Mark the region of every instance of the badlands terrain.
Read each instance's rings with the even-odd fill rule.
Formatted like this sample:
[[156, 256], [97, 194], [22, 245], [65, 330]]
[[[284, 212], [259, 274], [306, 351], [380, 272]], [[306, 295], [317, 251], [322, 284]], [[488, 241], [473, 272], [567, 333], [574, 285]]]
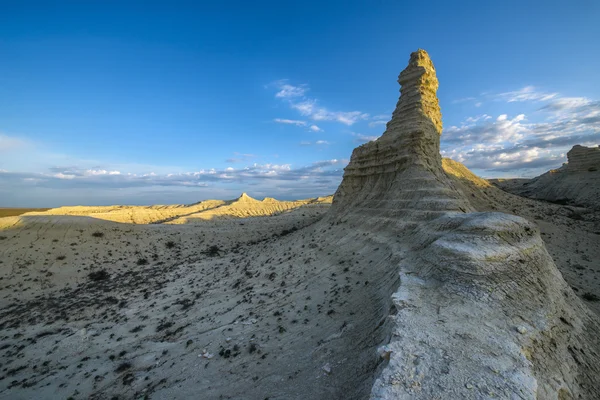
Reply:
[[[483, 399], [600, 399], [600, 212], [587, 193], [600, 187], [594, 153], [579, 167], [581, 148], [570, 154], [552, 198], [536, 189], [536, 181], [487, 181], [476, 176], [460, 163], [439, 157], [439, 145], [442, 128], [435, 69], [425, 50], [412, 53], [407, 67], [400, 75], [401, 97], [382, 137], [355, 149], [337, 192], [331, 197], [285, 202], [272, 199], [256, 200], [245, 194], [232, 201], [210, 200], [187, 206], [64, 207], [0, 218], [0, 398], [5, 399]], [[574, 183], [573, 175], [586, 182], [579, 190], [559, 188]]]

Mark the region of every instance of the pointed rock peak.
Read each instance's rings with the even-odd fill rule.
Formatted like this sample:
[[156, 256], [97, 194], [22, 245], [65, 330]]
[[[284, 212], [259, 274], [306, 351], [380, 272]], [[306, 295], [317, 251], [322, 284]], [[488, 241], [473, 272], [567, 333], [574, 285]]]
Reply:
[[440, 136], [442, 129], [441, 114], [437, 96], [438, 82], [435, 69], [428, 54], [423, 49], [412, 53], [407, 67], [400, 73], [398, 80], [401, 86], [399, 100], [383, 135], [376, 141], [364, 144], [355, 149], [348, 165], [345, 169], [343, 180], [335, 194], [333, 202], [332, 213], [348, 214], [354, 209], [367, 208], [381, 214], [390, 210], [396, 217], [400, 211], [409, 213], [413, 206], [427, 212], [464, 211], [470, 207], [443, 172], [440, 151]]
[[439, 84], [436, 74], [435, 68], [428, 54], [425, 50], [420, 49], [411, 54], [408, 65], [400, 74], [398, 80], [401, 86], [401, 96], [397, 104], [396, 109], [393, 114], [393, 118], [405, 120], [415, 118], [419, 118], [419, 114], [426, 117], [433, 125], [439, 135], [442, 131], [442, 121], [437, 92]]
[[245, 192], [243, 192], [238, 199], [239, 200], [256, 200], [251, 197]]

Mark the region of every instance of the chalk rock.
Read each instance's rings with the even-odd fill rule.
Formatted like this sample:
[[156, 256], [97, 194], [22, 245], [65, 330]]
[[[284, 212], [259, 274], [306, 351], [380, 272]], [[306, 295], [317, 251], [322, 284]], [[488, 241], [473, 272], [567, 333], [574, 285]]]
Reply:
[[[536, 227], [523, 218], [495, 212], [477, 213], [463, 193], [443, 171], [439, 150], [442, 128], [440, 108], [436, 94], [438, 82], [433, 64], [424, 49], [411, 54], [408, 66], [400, 75], [401, 95], [391, 119], [381, 137], [354, 150], [325, 221], [381, 243], [396, 252], [388, 268], [395, 268], [400, 276], [400, 286], [392, 296], [391, 301], [396, 312], [393, 316], [389, 343], [382, 343], [390, 359], [377, 376], [371, 392], [371, 399], [487, 398], [600, 398], [600, 386], [596, 375], [600, 373], [599, 340], [593, 333], [600, 329], [600, 322], [577, 298], [562, 278], [547, 251]], [[531, 328], [526, 335], [517, 335], [513, 327], [525, 322]]]

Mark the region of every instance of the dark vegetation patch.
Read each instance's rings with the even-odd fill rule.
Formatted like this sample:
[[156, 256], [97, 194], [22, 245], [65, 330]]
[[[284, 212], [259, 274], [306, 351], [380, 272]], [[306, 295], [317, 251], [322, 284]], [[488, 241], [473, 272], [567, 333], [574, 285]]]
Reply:
[[99, 231], [96, 231], [92, 233], [92, 236], [95, 237], [100, 238], [104, 237], [104, 233]]
[[65, 260], [66, 258], [66, 256], [64, 255], [60, 255], [56, 257], [56, 260]]
[[588, 292], [587, 292], [582, 295], [582, 298], [588, 301], [597, 302], [595, 301], [600, 301], [600, 297], [592, 293]]
[[202, 252], [202, 253], [207, 255], [211, 257], [219, 256], [220, 255], [221, 249], [216, 245], [212, 245], [206, 250]]
[[110, 276], [108, 272], [106, 270], [102, 269], [102, 270], [95, 271], [89, 274], [88, 276], [90, 280], [94, 281], [98, 281], [107, 280]]
[[139, 332], [145, 327], [144, 325], [141, 325], [137, 326], [130, 330], [130, 333], [134, 333]]
[[156, 332], [159, 332], [168, 328], [174, 325], [174, 323], [170, 321], [162, 321], [164, 322], [160, 322], [158, 326], [156, 328]]
[[140, 266], [142, 265], [146, 265], [148, 264], [148, 260], [145, 258], [139, 258], [136, 263], [136, 264]]
[[131, 368], [132, 364], [128, 362], [124, 362], [120, 364], [115, 370], [116, 373], [120, 373], [125, 371]]
[[165, 246], [169, 249], [171, 249], [175, 247], [176, 246], [175, 242], [171, 240], [172, 241], [167, 241], [165, 244]]

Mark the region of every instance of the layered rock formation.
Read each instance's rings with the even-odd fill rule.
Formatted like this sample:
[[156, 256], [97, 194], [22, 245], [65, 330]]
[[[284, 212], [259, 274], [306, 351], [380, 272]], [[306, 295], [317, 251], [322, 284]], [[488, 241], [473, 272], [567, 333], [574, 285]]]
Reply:
[[266, 198], [261, 201], [252, 198], [244, 193], [236, 199], [227, 201], [221, 200], [207, 200], [189, 205], [117, 206], [68, 206], [39, 211], [24, 213], [24, 217], [39, 216], [85, 216], [108, 221], [137, 224], [180, 224], [200, 222], [217, 218], [238, 218], [271, 216], [296, 209], [301, 207], [326, 205], [331, 204], [332, 196], [291, 201], [280, 201], [273, 198]]
[[472, 210], [453, 185], [444, 175], [439, 154], [440, 136], [442, 128], [440, 107], [436, 94], [438, 83], [434, 66], [426, 52], [419, 50], [411, 55], [408, 67], [400, 75], [398, 81], [401, 85], [401, 95], [386, 131], [378, 140], [364, 144], [353, 151], [350, 164], [346, 167], [343, 180], [334, 196], [332, 213], [340, 217], [349, 212], [376, 215], [383, 218], [394, 218], [409, 214], [414, 215], [417, 209], [425, 214], [433, 216], [446, 211], [460, 211], [464, 212]]
[[493, 181], [497, 186], [512, 193], [531, 198], [600, 210], [600, 146], [588, 147], [576, 145], [566, 154], [568, 162], [558, 169], [551, 170], [544, 174], [530, 180], [517, 179], [497, 180]]
[[544, 399], [599, 398], [600, 386], [597, 377], [600, 371], [599, 342], [595, 334], [600, 328], [598, 320], [575, 296], [560, 275], [547, 251], [536, 227], [522, 218], [495, 212], [476, 212], [462, 193], [443, 171], [439, 148], [441, 116], [436, 95], [438, 84], [433, 65], [427, 53], [421, 50], [411, 54], [408, 67], [400, 74], [401, 95], [391, 121], [380, 139], [355, 149], [336, 195], [327, 221], [351, 227], [353, 232], [370, 237], [388, 247], [392, 254], [389, 267], [397, 269], [400, 276], [400, 287], [392, 296], [390, 341], [379, 349], [382, 357], [388, 361], [372, 388], [371, 399], [535, 398]]
[[589, 172], [595, 172], [600, 170], [600, 146], [592, 147], [587, 147], [579, 145], [575, 145], [567, 154], [568, 162], [566, 166], [566, 170], [568, 173]]

